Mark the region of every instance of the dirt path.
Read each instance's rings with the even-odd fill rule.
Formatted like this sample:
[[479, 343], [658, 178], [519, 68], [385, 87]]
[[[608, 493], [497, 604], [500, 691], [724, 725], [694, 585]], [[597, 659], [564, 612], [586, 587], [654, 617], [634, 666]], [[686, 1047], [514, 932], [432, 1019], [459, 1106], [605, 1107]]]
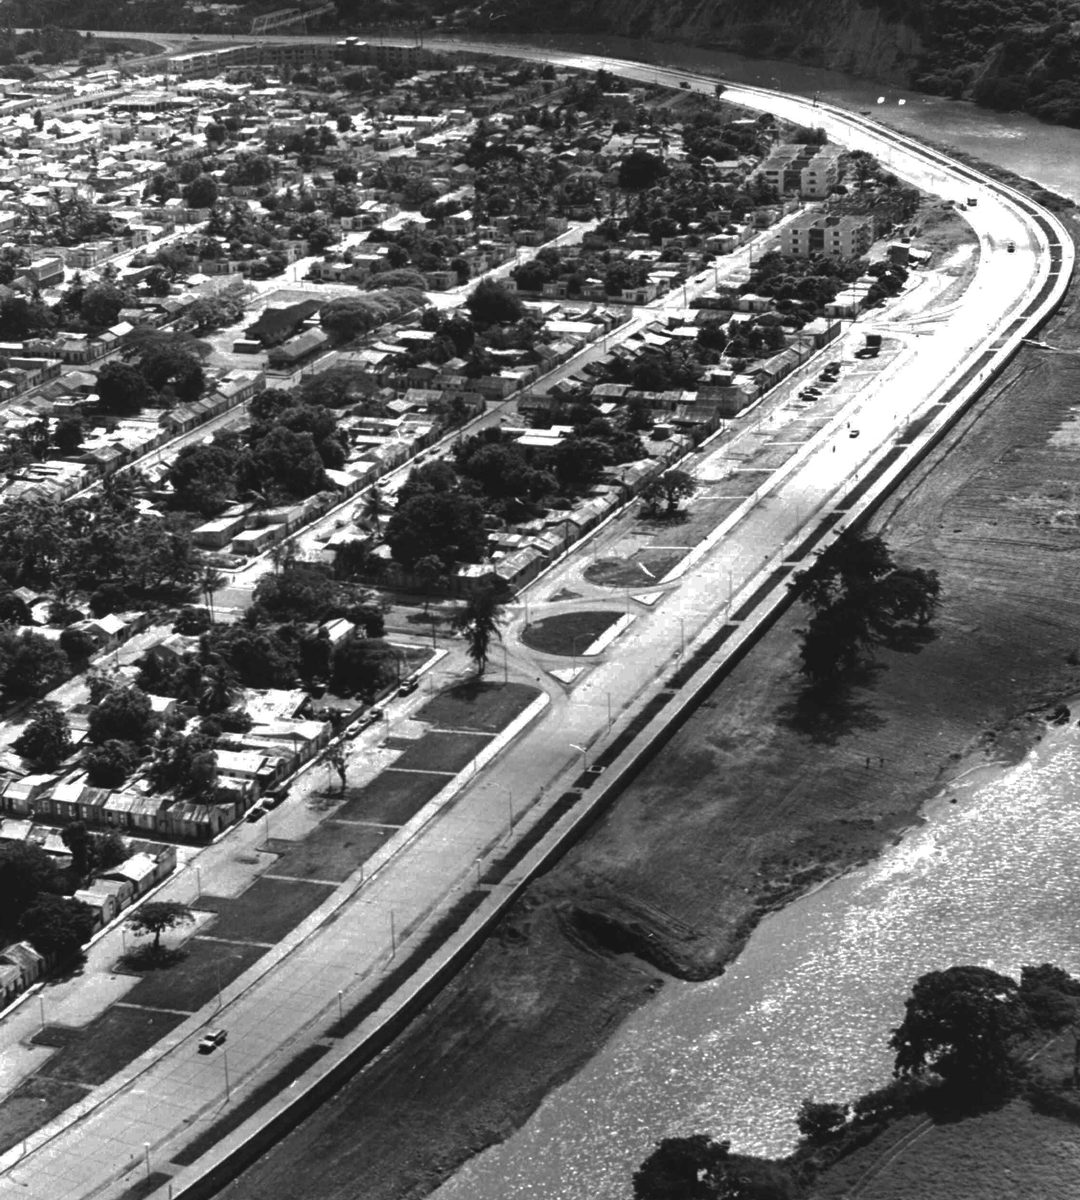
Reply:
[[[1080, 559], [1080, 429], [1071, 405], [1080, 385], [1080, 358], [1024, 349], [977, 415], [888, 504], [877, 521], [900, 558], [940, 571], [945, 593], [936, 639], [918, 654], [889, 654], [847, 705], [828, 714], [806, 708], [795, 685], [797, 611], [789, 615], [735, 671], [593, 832], [541, 881], [457, 981], [385, 1056], [225, 1193], [232, 1200], [278, 1200], [298, 1194], [383, 1200], [420, 1196], [473, 1151], [504, 1136], [527, 1117], [549, 1088], [581, 1065], [625, 1013], [645, 999], [661, 974], [632, 956], [615, 954], [600, 943], [629, 923], [655, 934], [687, 975], [719, 971], [761, 914], [825, 874], [872, 855], [914, 818], [920, 804], [962, 760], [1019, 755], [1040, 726], [1026, 710], [1080, 688]], [[1080, 346], [1075, 293], [1042, 336], [1054, 346]]]

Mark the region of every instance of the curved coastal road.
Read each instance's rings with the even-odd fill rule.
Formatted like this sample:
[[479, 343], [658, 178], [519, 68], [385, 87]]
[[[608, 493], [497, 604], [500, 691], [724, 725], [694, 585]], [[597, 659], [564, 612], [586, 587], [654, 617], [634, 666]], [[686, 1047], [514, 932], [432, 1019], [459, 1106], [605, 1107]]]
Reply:
[[[735, 601], [760, 584], [763, 570], [785, 556], [807, 526], [843, 494], [852, 475], [863, 472], [896, 442], [898, 427], [937, 406], [1014, 337], [1038, 306], [1052, 306], [1072, 269], [1072, 248], [1054, 219], [1015, 193], [850, 113], [755, 89], [731, 87], [726, 96], [740, 104], [770, 110], [803, 124], [824, 125], [833, 139], [873, 152], [902, 177], [955, 200], [978, 199], [968, 216], [980, 237], [981, 258], [973, 285], [946, 320], [929, 329], [900, 371], [882, 380], [875, 396], [853, 396], [850, 406], [800, 450], [799, 460], [762, 503], [683, 574], [657, 586], [658, 603], [642, 606], [617, 651], [591, 669], [574, 695], [544, 682], [553, 700], [546, 715], [479, 778], [468, 796], [469, 825], [453, 848], [506, 835], [505, 792], [512, 785], [516, 804], [523, 805], [529, 792], [562, 787], [585, 754], [604, 736], [613, 699], [617, 712], [639, 702], [673, 658], [710, 629], [716, 618], [716, 579], [727, 571]], [[313, 933], [259, 983], [238, 993], [226, 1006], [233, 1090], [239, 1090], [272, 1060], [276, 1048], [317, 1040], [336, 1016], [333, 997], [366, 963], [382, 963], [393, 950], [391, 927], [374, 916], [387, 910], [429, 912], [471, 873], [476, 857], [447, 853], [448, 826], [440, 818], [355, 897], [356, 911]], [[118, 1196], [133, 1184], [140, 1163], [165, 1166], [195, 1120], [223, 1103], [221, 1073], [193, 1055], [192, 1035], [185, 1026], [147, 1056], [130, 1082], [88, 1108], [81, 1120], [34, 1135], [16, 1165], [4, 1156], [0, 1195], [53, 1200]], [[627, 76], [676, 85], [683, 81], [712, 92], [714, 79], [604, 59], [477, 43], [446, 43], [443, 48], [515, 55], [595, 70], [599, 65]], [[857, 413], [862, 436], [853, 440], [839, 432]], [[176, 1178], [177, 1192], [199, 1173], [198, 1163]], [[345, 962], [339, 982], [328, 979], [328, 966]], [[704, 474], [713, 468], [707, 452], [695, 465]], [[560, 570], [570, 574], [582, 565], [569, 560]]]

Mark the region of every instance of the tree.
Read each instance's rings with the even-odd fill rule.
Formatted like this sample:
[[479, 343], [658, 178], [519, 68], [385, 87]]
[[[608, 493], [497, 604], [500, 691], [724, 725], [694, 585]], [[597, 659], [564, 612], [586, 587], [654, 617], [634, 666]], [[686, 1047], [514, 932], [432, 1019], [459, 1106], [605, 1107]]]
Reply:
[[411, 569], [420, 558], [436, 556], [449, 571], [458, 562], [476, 562], [481, 558], [487, 542], [487, 532], [483, 525], [483, 506], [479, 501], [458, 491], [443, 493], [424, 491], [398, 504], [386, 527], [385, 539], [394, 560]]
[[312, 621], [321, 619], [334, 600], [334, 589], [328, 573], [321, 565], [292, 563], [279, 572], [263, 575], [252, 594], [253, 603], [279, 621]]
[[802, 1101], [797, 1119], [798, 1128], [802, 1137], [811, 1143], [818, 1144], [826, 1142], [847, 1125], [848, 1106], [844, 1104], [814, 1101], [809, 1097]]
[[46, 701], [36, 705], [32, 711], [31, 719], [13, 746], [16, 752], [43, 770], [52, 772], [67, 756], [71, 750], [70, 724], [66, 715], [58, 704]]
[[482, 676], [487, 667], [488, 653], [492, 638], [501, 639], [500, 629], [502, 602], [495, 587], [489, 586], [478, 589], [471, 594], [466, 602], [455, 614], [453, 620], [453, 628], [463, 634], [467, 642], [469, 656], [476, 665], [478, 675]]
[[136, 415], [150, 400], [150, 390], [143, 374], [133, 366], [124, 362], [110, 361], [102, 366], [98, 373], [96, 386], [99, 406], [103, 411], [120, 416]]
[[192, 910], [183, 903], [171, 901], [158, 901], [143, 904], [127, 919], [126, 926], [137, 936], [153, 933], [154, 939], [151, 950], [154, 955], [160, 953], [160, 942], [162, 933], [168, 930], [194, 924], [196, 919]]
[[214, 178], [204, 173], [198, 176], [183, 189], [183, 197], [186, 204], [191, 208], [199, 209], [204, 208], [208, 209], [213, 207], [218, 198], [219, 192], [218, 184]]
[[84, 424], [82, 418], [77, 416], [69, 416], [59, 419], [53, 432], [53, 442], [61, 455], [75, 455], [81, 447], [84, 434]]
[[215, 122], [209, 122], [203, 131], [208, 143], [212, 146], [218, 146], [223, 145], [226, 139], [226, 129], [221, 123]]
[[141, 761], [140, 751], [133, 743], [116, 739], [109, 739], [99, 746], [91, 747], [84, 760], [88, 781], [91, 786], [111, 789], [120, 788]]
[[82, 901], [57, 895], [43, 894], [22, 915], [19, 925], [19, 932], [42, 956], [54, 961], [64, 961], [78, 956], [95, 929], [97, 919], [93, 909]]
[[635, 149], [620, 162], [618, 174], [618, 184], [622, 189], [639, 191], [652, 187], [669, 171], [664, 160], [641, 149]]
[[801, 632], [803, 672], [814, 681], [832, 680], [859, 662], [865, 652], [880, 643], [887, 644], [915, 626], [925, 626], [931, 619], [940, 598], [940, 584], [936, 571], [898, 568], [883, 538], [847, 531], [841, 534], [808, 568], [797, 573], [792, 582], [799, 596], [814, 612], [808, 627]]
[[209, 517], [219, 512], [235, 499], [237, 488], [237, 473], [239, 457], [235, 451], [219, 444], [196, 443], [184, 446], [173, 461], [167, 473], [167, 479], [173, 489], [175, 505], [183, 510]]
[[670, 470], [650, 482], [642, 491], [642, 496], [651, 511], [656, 511], [660, 501], [664, 501], [666, 514], [670, 517], [676, 513], [681, 501], [690, 497], [695, 493], [697, 486], [692, 476], [682, 470]]
[[51, 856], [40, 846], [31, 842], [7, 842], [0, 845], [0, 910], [4, 915], [5, 924], [14, 923], [42, 892], [59, 892], [60, 886], [57, 872]]
[[74, 821], [62, 828], [61, 835], [62, 841], [71, 854], [74, 874], [80, 879], [85, 878], [94, 866], [94, 842], [83, 821]]
[[943, 971], [932, 971], [918, 978], [905, 1005], [905, 1019], [893, 1032], [888, 1045], [895, 1051], [894, 1074], [901, 1077], [920, 1075], [928, 1069], [959, 1090], [973, 1094], [1000, 1089], [1010, 1074], [1008, 1047], [1010, 1036], [1017, 1030], [1019, 1015], [1018, 986], [1015, 980], [980, 966], [955, 966]]
[[262, 490], [269, 483], [275, 485], [293, 497], [303, 499], [329, 486], [322, 457], [311, 433], [305, 432], [295, 433], [283, 425], [279, 424], [272, 427], [252, 448], [249, 455], [242, 461], [238, 481], [240, 487], [252, 491]]
[[398, 672], [399, 651], [382, 639], [364, 638], [351, 634], [339, 642], [331, 652], [331, 688], [339, 695], [342, 690], [372, 695], [394, 680]]
[[136, 686], [115, 687], [91, 710], [88, 721], [88, 738], [93, 744], [102, 745], [113, 740], [131, 743], [139, 747], [148, 743], [157, 725], [157, 719], [153, 712], [150, 698]]
[[98, 649], [98, 643], [86, 629], [69, 626], [62, 631], [59, 640], [59, 647], [63, 651], [72, 667], [83, 669], [88, 661]]
[[103, 329], [116, 324], [120, 311], [128, 302], [128, 295], [115, 284], [104, 282], [88, 286], [83, 293], [80, 309], [80, 315], [92, 328]]
[[195, 353], [179, 344], [168, 342], [151, 342], [144, 346], [138, 360], [138, 369], [148, 384], [157, 391], [170, 390], [181, 403], [190, 403], [199, 399], [205, 387], [205, 378], [201, 362]]
[[783, 1165], [749, 1156], [731, 1155], [729, 1142], [718, 1142], [704, 1135], [663, 1139], [633, 1176], [633, 1193], [635, 1200], [792, 1200], [799, 1193], [789, 1169]]
[[121, 835], [115, 831], [94, 835], [94, 857], [98, 871], [107, 871], [125, 861], [129, 856], [128, 849]]
[[68, 674], [68, 658], [57, 645], [40, 635], [29, 631], [25, 631], [13, 639], [0, 639], [0, 682], [8, 694], [18, 697], [32, 696], [48, 690]]
[[524, 306], [521, 300], [503, 285], [492, 279], [482, 279], [464, 302], [473, 319], [483, 324], [508, 324], [516, 322], [524, 316]]

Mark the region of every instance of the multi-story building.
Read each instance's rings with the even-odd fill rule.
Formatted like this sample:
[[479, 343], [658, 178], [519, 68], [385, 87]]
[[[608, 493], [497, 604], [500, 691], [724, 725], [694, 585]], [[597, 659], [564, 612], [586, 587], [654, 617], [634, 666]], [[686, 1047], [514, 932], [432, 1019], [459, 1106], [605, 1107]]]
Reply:
[[869, 249], [874, 237], [873, 219], [868, 216], [848, 216], [807, 213], [796, 218], [781, 230], [781, 249], [783, 254], [795, 257], [809, 257], [815, 255], [846, 258], [858, 257]]

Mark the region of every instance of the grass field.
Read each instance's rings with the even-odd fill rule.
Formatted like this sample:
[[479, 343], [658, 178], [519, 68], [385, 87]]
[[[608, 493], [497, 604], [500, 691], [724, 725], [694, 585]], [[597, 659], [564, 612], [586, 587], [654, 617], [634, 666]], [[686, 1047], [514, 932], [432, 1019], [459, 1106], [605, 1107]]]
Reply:
[[532, 649], [545, 653], [569, 656], [583, 654], [600, 635], [620, 618], [621, 613], [612, 611], [587, 611], [583, 612], [561, 614], [528, 624], [522, 634], [522, 641]]
[[186, 1018], [186, 1013], [168, 1012], [158, 1009], [137, 1008], [124, 1005], [113, 1005], [86, 1027], [82, 1036], [72, 1040], [49, 1059], [38, 1071], [39, 1075], [70, 1083], [93, 1086], [103, 1082], [130, 1062]]
[[452, 775], [463, 769], [491, 740], [491, 735], [475, 733], [443, 732], [430, 732], [411, 744], [409, 748], [395, 763], [395, 767], [400, 770], [445, 772]]
[[203, 895], [199, 902], [199, 908], [219, 912], [219, 918], [207, 931], [213, 938], [239, 942], [256, 942], [274, 944], [293, 929], [333, 891], [333, 886], [302, 881], [288, 881], [263, 877], [256, 880], [248, 890], [235, 899]]
[[[591, 583], [618, 588], [629, 588], [650, 586], [663, 577], [689, 551], [655, 551], [643, 550], [626, 559], [618, 558], [599, 559], [589, 565], [583, 573], [584, 578]], [[674, 540], [681, 541], [676, 533]]]
[[266, 952], [266, 947], [238, 942], [222, 942], [195, 937], [186, 943], [186, 956], [174, 966], [147, 972], [136, 986], [125, 996], [125, 1002], [133, 1005], [195, 1011], [217, 994], [219, 983], [223, 988], [240, 975]]
[[271, 875], [342, 882], [392, 835], [393, 829], [328, 820], [317, 827], [303, 841], [296, 844], [284, 854], [271, 869]]
[[360, 821], [391, 825], [403, 825], [447, 784], [447, 779], [441, 775], [424, 774], [395, 769], [384, 771], [363, 787], [348, 789], [346, 802], [335, 814], [336, 819], [348, 821]]
[[482, 732], [497, 732], [511, 723], [539, 694], [538, 689], [522, 684], [471, 680], [439, 694], [422, 707], [416, 715], [418, 719], [444, 729], [471, 730]]
[[952, 1123], [937, 1125], [893, 1160], [876, 1141], [832, 1169], [815, 1187], [815, 1200], [840, 1200], [863, 1174], [883, 1157], [887, 1164], [858, 1190], [859, 1200], [1041, 1200], [1062, 1200], [1080, 1195], [1080, 1127], [1033, 1112], [1025, 1102], [1017, 1100], [996, 1111]]
[[24, 1081], [0, 1102], [0, 1152], [6, 1151], [61, 1112], [85, 1096], [89, 1089], [75, 1084], [34, 1075]]

